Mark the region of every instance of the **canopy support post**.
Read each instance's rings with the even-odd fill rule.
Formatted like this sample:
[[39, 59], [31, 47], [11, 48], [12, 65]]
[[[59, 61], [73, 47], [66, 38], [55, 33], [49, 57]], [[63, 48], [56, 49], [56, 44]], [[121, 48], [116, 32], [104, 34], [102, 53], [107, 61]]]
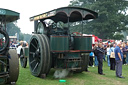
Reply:
[[70, 25], [69, 21], [70, 23], [69, 19], [69, 15], [68, 18], [68, 32], [69, 30], [68, 34], [70, 34], [70, 29], [69, 31]]
[[34, 20], [34, 33], [36, 33], [38, 21], [37, 19], [35, 22]]
[[80, 36], [83, 36], [83, 27], [84, 29], [83, 25], [84, 21], [83, 23], [83, 17], [82, 19], [82, 35]]

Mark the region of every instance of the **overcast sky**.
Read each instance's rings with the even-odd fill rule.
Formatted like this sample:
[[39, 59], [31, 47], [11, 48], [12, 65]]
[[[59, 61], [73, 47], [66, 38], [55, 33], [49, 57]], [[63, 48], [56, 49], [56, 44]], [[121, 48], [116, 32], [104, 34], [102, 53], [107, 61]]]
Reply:
[[28, 33], [30, 34], [32, 33], [34, 29], [34, 25], [32, 21], [31, 23], [29, 20], [29, 17], [33, 17], [32, 16], [40, 14], [54, 9], [62, 7], [68, 6], [71, 0], [0, 0], [0, 8], [3, 8], [12, 10], [20, 13], [20, 19], [19, 19], [17, 24], [18, 26], [19, 27], [20, 27], [22, 32], [24, 33]]

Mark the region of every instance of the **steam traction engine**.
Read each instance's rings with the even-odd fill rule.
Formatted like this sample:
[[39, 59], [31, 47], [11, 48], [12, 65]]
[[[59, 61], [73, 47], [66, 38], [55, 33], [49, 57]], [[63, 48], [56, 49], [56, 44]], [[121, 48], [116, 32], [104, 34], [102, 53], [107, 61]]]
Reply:
[[6, 83], [10, 84], [12, 81], [13, 83], [17, 81], [19, 73], [19, 62], [16, 50], [12, 50], [11, 48], [9, 51], [9, 37], [7, 32], [6, 31], [6, 23], [12, 22], [18, 19], [19, 19], [19, 13], [9, 10], [5, 9], [1, 9], [0, 7], [0, 84], [4, 84]]
[[[83, 22], [83, 20], [93, 19], [97, 18], [98, 14], [95, 12], [88, 9], [75, 7], [62, 7], [64, 8], [59, 8], [42, 14], [31, 17], [30, 16], [30, 21], [34, 21], [34, 32], [30, 40], [29, 46], [28, 51], [29, 49], [29, 65], [32, 75], [41, 77], [40, 76], [43, 74], [47, 75], [49, 72], [51, 68], [60, 69], [68, 69], [72, 70], [76, 72], [80, 72], [84, 71], [87, 67], [88, 63], [88, 53], [92, 51], [92, 36], [84, 36], [81, 34], [77, 32], [70, 33], [70, 23], [79, 21]], [[84, 28], [83, 26], [80, 27]]]

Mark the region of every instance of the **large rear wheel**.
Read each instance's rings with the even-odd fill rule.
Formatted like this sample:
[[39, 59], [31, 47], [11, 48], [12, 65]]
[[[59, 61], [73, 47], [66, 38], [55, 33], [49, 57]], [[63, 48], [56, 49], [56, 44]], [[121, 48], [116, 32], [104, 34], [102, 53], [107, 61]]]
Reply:
[[32, 74], [32, 75], [37, 76], [41, 76], [43, 74], [48, 74], [49, 71], [51, 67], [50, 68], [51, 64], [50, 51], [49, 45], [49, 41], [47, 37], [45, 36], [47, 35], [36, 34], [32, 36], [30, 40], [29, 51], [29, 62], [30, 70]]
[[12, 49], [10, 49], [9, 52], [9, 54], [11, 58], [9, 60], [9, 77], [7, 81], [8, 85], [9, 84], [12, 82], [16, 82], [18, 80], [19, 72], [19, 61], [18, 56], [16, 50]]

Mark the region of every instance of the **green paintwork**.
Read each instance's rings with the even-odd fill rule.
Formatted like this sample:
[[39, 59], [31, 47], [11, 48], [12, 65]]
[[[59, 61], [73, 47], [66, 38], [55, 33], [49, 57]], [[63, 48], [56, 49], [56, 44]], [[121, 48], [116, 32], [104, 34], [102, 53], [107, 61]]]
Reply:
[[[56, 61], [55, 64], [56, 66], [54, 67], [61, 69], [65, 69], [66, 68], [74, 70], [81, 70], [79, 72], [85, 71], [88, 66], [89, 60], [89, 53], [73, 53], [69, 52], [71, 53], [66, 53], [64, 57], [62, 58], [58, 58], [54, 61]], [[82, 69], [79, 69], [80, 68]]]
[[86, 51], [91, 51], [92, 49], [92, 37], [90, 36], [74, 36], [74, 48], [75, 50]]
[[6, 79], [5, 78], [0, 78], [0, 84], [6, 83], [5, 82]]
[[[71, 53], [66, 53], [64, 57], [62, 58], [57, 58], [57, 63], [56, 61], [57, 66], [56, 64], [57, 68], [70, 68], [68, 69], [72, 68], [71, 69], [75, 68], [79, 68], [80, 66], [80, 62], [81, 64], [80, 59], [81, 61], [80, 53], [73, 53], [69, 52]], [[77, 60], [78, 60], [78, 61], [77, 62]]]
[[56, 36], [53, 35], [51, 36], [50, 37], [50, 48], [52, 52], [65, 52], [69, 51], [69, 36], [60, 36], [54, 35]]
[[29, 53], [28, 50], [29, 52], [28, 47], [24, 47], [24, 54], [25, 56], [23, 57], [27, 58]]
[[0, 21], [3, 20], [1, 18], [5, 18], [6, 20], [6, 22], [12, 22], [19, 19], [20, 14], [17, 12], [11, 10], [0, 8]]
[[[80, 67], [80, 61], [74, 61], [67, 63], [68, 64], [67, 67], [70, 68], [75, 68]], [[80, 53], [68, 53], [67, 56], [67, 58], [75, 58], [73, 59], [77, 58], [80, 58]]]
[[98, 17], [98, 14], [95, 12], [91, 10], [85, 8], [75, 7], [64, 7], [56, 9], [55, 9], [51, 11], [44, 13], [31, 17], [30, 16], [30, 21], [43, 20], [47, 19], [51, 19], [55, 22], [61, 21], [65, 23], [69, 22], [68, 21], [68, 17], [70, 17], [69, 23], [70, 22], [74, 22], [84, 20], [93, 19]]

